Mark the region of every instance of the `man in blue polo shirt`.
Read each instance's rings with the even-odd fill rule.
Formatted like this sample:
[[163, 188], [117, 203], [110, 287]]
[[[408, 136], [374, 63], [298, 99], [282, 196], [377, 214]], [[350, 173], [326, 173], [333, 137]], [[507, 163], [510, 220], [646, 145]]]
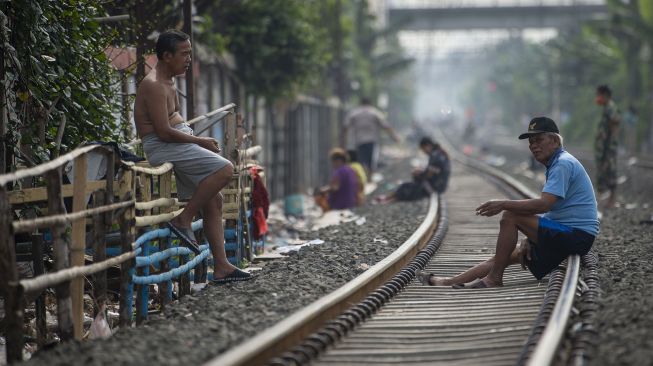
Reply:
[[[481, 288], [502, 286], [504, 269], [509, 265], [521, 263], [523, 267], [527, 267], [537, 279], [543, 278], [571, 254], [584, 255], [589, 251], [599, 230], [599, 225], [596, 200], [590, 178], [581, 163], [574, 157], [563, 149], [563, 139], [554, 121], [546, 117], [537, 117], [530, 122], [528, 131], [519, 136], [519, 140], [528, 138], [530, 150], [536, 160], [546, 166], [546, 180], [540, 198], [520, 200], [492, 200], [484, 203], [476, 209], [476, 214], [489, 217], [503, 212], [501, 220], [495, 255], [491, 258], [454, 277], [438, 277], [432, 273], [421, 273], [420, 278], [425, 285], [450, 286], [457, 288]], [[517, 245], [519, 231], [528, 237]]]

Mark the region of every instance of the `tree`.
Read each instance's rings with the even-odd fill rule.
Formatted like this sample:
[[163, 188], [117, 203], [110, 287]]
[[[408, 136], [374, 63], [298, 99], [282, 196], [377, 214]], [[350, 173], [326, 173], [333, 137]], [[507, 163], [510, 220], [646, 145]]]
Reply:
[[63, 150], [71, 149], [84, 141], [109, 139], [120, 140], [113, 112], [116, 105], [115, 76], [104, 53], [111, 36], [93, 18], [103, 15], [98, 0], [82, 0], [71, 2], [28, 0], [15, 0], [0, 4], [0, 17], [6, 17], [6, 26], [2, 30], [7, 36], [2, 46], [4, 67], [3, 84], [6, 95], [5, 105], [8, 117], [8, 140], [16, 156], [33, 164], [48, 160]]
[[251, 93], [274, 99], [281, 96], [293, 95], [319, 76], [326, 61], [327, 54], [322, 41], [322, 29], [314, 26], [319, 22], [318, 2], [299, 0], [231, 0], [205, 1], [197, 0], [198, 12], [210, 20], [213, 30], [221, 36], [214, 40], [215, 44], [223, 44], [225, 48], [235, 56], [237, 65], [237, 75]]

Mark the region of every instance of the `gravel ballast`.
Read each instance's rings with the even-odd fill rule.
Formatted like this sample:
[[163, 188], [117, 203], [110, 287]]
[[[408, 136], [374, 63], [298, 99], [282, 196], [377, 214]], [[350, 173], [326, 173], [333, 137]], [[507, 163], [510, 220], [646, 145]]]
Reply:
[[[322, 239], [324, 244], [305, 247], [283, 259], [267, 263], [253, 280], [220, 286], [208, 286], [197, 294], [187, 296], [167, 307], [163, 313], [153, 317], [138, 327], [120, 330], [109, 339], [80, 342], [69, 342], [35, 354], [27, 364], [38, 365], [137, 365], [152, 363], [169, 365], [200, 364], [243, 342], [303, 307], [345, 284], [388, 255], [403, 243], [422, 222], [426, 214], [428, 200], [417, 202], [374, 206], [369, 205], [356, 209], [355, 213], [366, 218], [365, 225], [357, 225], [354, 221], [302, 235], [303, 239]], [[384, 172], [393, 180], [400, 176], [410, 177], [410, 167], [405, 160], [391, 165]]]

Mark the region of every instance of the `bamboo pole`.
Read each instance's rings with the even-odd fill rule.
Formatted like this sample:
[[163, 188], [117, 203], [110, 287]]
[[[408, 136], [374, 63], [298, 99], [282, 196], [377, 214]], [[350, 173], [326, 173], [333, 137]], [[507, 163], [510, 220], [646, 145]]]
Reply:
[[23, 338], [23, 310], [20, 306], [21, 302], [21, 292], [19, 286], [17, 286], [18, 276], [16, 265], [15, 247], [13, 230], [11, 226], [12, 219], [10, 206], [6, 190], [4, 186], [0, 186], [0, 274], [0, 292], [5, 298], [5, 322], [6, 330], [5, 334], [6, 340], [6, 353], [7, 363], [22, 360]]
[[[139, 325], [147, 318], [147, 305], [149, 297], [149, 285], [136, 285], [135, 287], [137, 295], [136, 298], [136, 324]], [[150, 201], [152, 197], [152, 176], [141, 173], [140, 176], [140, 194], [139, 201]], [[149, 267], [140, 267], [136, 269], [137, 276], [149, 275]], [[142, 255], [149, 255], [149, 248], [150, 244], [146, 242], [142, 247]], [[143, 215], [151, 215], [151, 210], [143, 210]], [[145, 231], [140, 230], [140, 234]]]
[[[73, 338], [72, 303], [70, 295], [70, 282], [66, 281], [55, 287], [57, 300], [57, 315], [60, 337], [64, 342]], [[50, 227], [53, 239], [55, 270], [59, 271], [70, 267], [69, 252], [69, 238], [66, 234], [66, 226], [56, 225]], [[51, 214], [62, 214], [66, 211], [61, 196], [61, 167], [58, 167], [46, 173], [47, 184], [49, 200], [48, 203], [48, 212]]]
[[[20, 284], [25, 293], [34, 293], [52, 287], [57, 287], [63, 283], [68, 283], [75, 278], [85, 276], [90, 276], [100, 271], [105, 270], [112, 266], [120, 264], [127, 260], [136, 256], [136, 251], [128, 251], [116, 257], [113, 257], [102, 262], [84, 266], [82, 267], [73, 267], [62, 270], [36, 278], [20, 280]], [[131, 244], [129, 246], [131, 249]]]
[[[45, 344], [47, 339], [47, 332], [46, 313], [45, 294], [41, 293], [35, 300], [35, 313], [37, 337], [37, 344], [39, 348]], [[31, 235], [32, 241], [32, 251], [34, 272], [34, 276], [37, 277], [44, 274], [45, 272], [43, 256], [43, 235], [39, 233]]]
[[[120, 288], [120, 311], [119, 324], [122, 329], [131, 326], [133, 309], [133, 288], [131, 284], [131, 278], [135, 264], [135, 260], [131, 259], [122, 263], [121, 267]], [[132, 250], [131, 244], [134, 238], [134, 224], [135, 208], [131, 207], [118, 217], [121, 233], [122, 253], [126, 253]], [[127, 169], [122, 177], [120, 187], [120, 197], [126, 200], [132, 199], [135, 190], [134, 179], [134, 173]]]
[[56, 168], [61, 168], [67, 163], [74, 160], [77, 157], [102, 146], [98, 145], [88, 145], [76, 149], [64, 155], [43, 164], [26, 169], [21, 169], [11, 173], [0, 175], [0, 185], [4, 185], [10, 182], [41, 175]]
[[[106, 260], [106, 227], [103, 214], [99, 214], [93, 217], [93, 263], [99, 263]], [[93, 274], [93, 288], [94, 308], [93, 316], [97, 316], [106, 300], [106, 293], [107, 285], [106, 270]], [[104, 205], [105, 201], [106, 192], [102, 190], [93, 193], [93, 198], [94, 206], [97, 207]]]
[[[186, 72], [185, 78], [186, 86], [186, 108], [187, 120], [193, 119], [196, 115], [195, 106], [195, 77], [194, 68], [195, 58], [192, 57], [191, 65]], [[193, 16], [192, 12], [193, 6], [193, 0], [183, 0], [183, 30], [190, 38], [191, 45], [193, 42], [193, 25], [192, 20]], [[193, 54], [195, 53], [191, 50]]]
[[[172, 173], [170, 170], [169, 172], [159, 177], [159, 193], [161, 198], [170, 198], [172, 191]], [[172, 282], [170, 281], [165, 281], [159, 284], [159, 298], [162, 309], [173, 300], [169, 295]], [[169, 238], [163, 238], [159, 240], [159, 250], [163, 251], [169, 248], [171, 244], [171, 240]], [[169, 270], [168, 260], [163, 260], [160, 264], [160, 272], [163, 273]], [[160, 213], [167, 213], [171, 211], [171, 208], [166, 206], [160, 208]]]
[[[86, 207], [86, 193], [85, 195], [87, 176], [87, 155], [85, 154], [78, 157], [74, 160], [73, 212], [78, 212], [83, 211]], [[84, 312], [83, 305], [84, 283], [84, 278], [77, 278], [72, 280], [70, 289], [71, 295], [74, 330], [74, 338], [81, 341], [83, 334], [83, 326]], [[86, 220], [81, 218], [72, 222], [72, 241], [70, 257], [71, 266], [84, 266]]]

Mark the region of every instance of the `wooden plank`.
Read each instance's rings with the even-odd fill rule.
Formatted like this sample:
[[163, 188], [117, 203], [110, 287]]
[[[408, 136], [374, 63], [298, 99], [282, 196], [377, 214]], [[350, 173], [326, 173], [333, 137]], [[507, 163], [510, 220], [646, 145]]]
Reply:
[[[139, 325], [147, 318], [147, 306], [149, 295], [149, 285], [136, 285], [135, 287], [136, 295], [136, 324]], [[139, 201], [148, 201], [152, 200], [152, 176], [147, 174], [143, 173], [139, 174], [140, 182], [139, 189], [140, 187], [140, 194]], [[140, 267], [136, 269], [137, 275], [142, 276], [149, 274], [149, 267]], [[146, 256], [150, 254], [148, 248], [150, 243], [144, 243], [142, 247], [142, 251], [141, 255]], [[151, 210], [143, 210], [142, 215], [151, 215]], [[139, 234], [145, 233], [147, 228], [143, 228], [139, 230]]]
[[23, 338], [23, 317], [22, 313], [23, 309], [20, 308], [20, 290], [17, 285], [18, 281], [18, 275], [16, 265], [16, 260], [14, 236], [12, 226], [12, 212], [5, 186], [0, 186], [0, 274], [0, 292], [5, 298], [5, 316], [6, 358], [8, 363], [22, 360]]
[[[107, 226], [105, 225], [103, 213], [98, 215], [94, 216], [93, 233], [93, 260], [95, 264], [106, 260], [106, 241], [105, 239]], [[92, 276], [93, 286], [94, 310], [93, 315], [97, 316], [102, 306], [106, 301], [107, 280], [106, 271], [100, 271]], [[94, 206], [97, 207], [104, 205], [105, 203], [106, 192], [101, 190], [94, 193], [93, 198]]]
[[[159, 176], [159, 192], [160, 198], [170, 198], [172, 191], [172, 170], [163, 175]], [[169, 281], [165, 281], [158, 284], [159, 286], [159, 299], [162, 310], [168, 304], [172, 302], [172, 298], [170, 295], [170, 288], [173, 282]], [[171, 245], [171, 240], [169, 236], [168, 238], [163, 238], [159, 240], [159, 250], [162, 251], [168, 249]], [[167, 259], [160, 262], [160, 272], [165, 273], [170, 269], [168, 264], [169, 262]], [[171, 207], [160, 207], [160, 213], [167, 213], [172, 211]]]
[[237, 147], [236, 143], [237, 131], [237, 126], [236, 117], [233, 113], [229, 113], [225, 119], [224, 140], [224, 149], [223, 153], [224, 157], [228, 159], [234, 164], [237, 157]]
[[[57, 302], [57, 315], [60, 337], [64, 342], [73, 338], [72, 303], [70, 295], [70, 280], [55, 287]], [[69, 252], [69, 238], [66, 233], [66, 227], [62, 225], [54, 225], [50, 227], [52, 235], [54, 254], [55, 270], [62, 270], [70, 267]], [[61, 194], [61, 166], [46, 173], [47, 186], [48, 190], [48, 208], [50, 214], [61, 214], [65, 213], [65, 208]]]
[[[11, 204], [21, 204], [42, 201], [46, 201], [48, 198], [46, 187], [38, 187], [36, 188], [31, 188], [13, 191], [8, 191], [9, 199]], [[106, 188], [106, 180], [99, 180], [95, 181], [87, 181], [85, 192], [86, 195], [92, 194], [95, 190]], [[74, 186], [73, 184], [67, 184], [62, 186], [62, 197], [73, 197]], [[120, 187], [115, 187], [117, 192]], [[116, 186], [118, 183], [114, 183]]]
[[[124, 329], [131, 326], [132, 322], [133, 306], [133, 288], [131, 284], [131, 278], [136, 259], [131, 259], [122, 263], [121, 267], [120, 288], [120, 309], [119, 326]], [[129, 208], [124, 214], [119, 216], [119, 223], [121, 232], [122, 252], [126, 253], [132, 250], [131, 244], [134, 239], [134, 225], [133, 221], [134, 213], [134, 208]]]
[[[74, 169], [73, 212], [83, 211], [86, 207], [86, 200], [87, 162], [87, 155], [85, 154], [78, 157], [74, 160]], [[74, 338], [81, 341], [83, 334], [83, 325], [84, 313], [83, 304], [84, 284], [85, 278], [77, 278], [72, 280], [70, 289], [71, 295], [74, 332]], [[86, 220], [81, 218], [72, 222], [72, 242], [70, 256], [71, 266], [84, 266]]]
[[[190, 294], [190, 273], [188, 272], [179, 276], [179, 285], [178, 296], [181, 297]], [[181, 267], [189, 261], [189, 255], [182, 255], [179, 262]]]
[[[45, 304], [45, 294], [41, 293], [35, 300], [35, 318], [37, 338], [37, 344], [39, 348], [43, 346], [47, 339], [46, 307]], [[31, 236], [32, 240], [32, 249], [34, 277], [37, 277], [45, 273], [43, 254], [43, 234], [38, 233]]]

